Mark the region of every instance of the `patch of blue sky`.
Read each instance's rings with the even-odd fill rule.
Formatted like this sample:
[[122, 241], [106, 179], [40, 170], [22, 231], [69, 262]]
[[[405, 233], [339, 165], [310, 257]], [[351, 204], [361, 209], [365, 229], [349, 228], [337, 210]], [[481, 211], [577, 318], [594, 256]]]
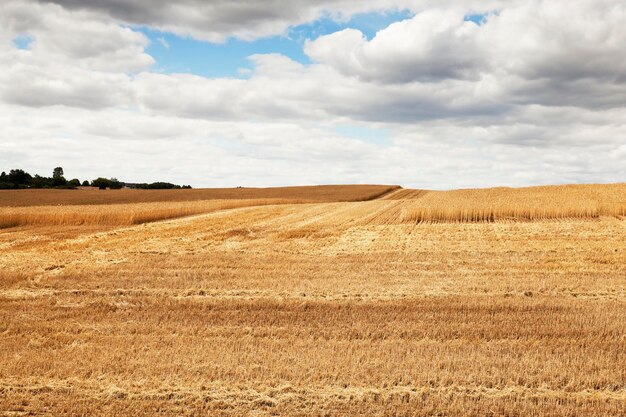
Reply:
[[157, 61], [157, 70], [167, 73], [188, 73], [213, 78], [246, 76], [240, 73], [239, 69], [252, 69], [248, 56], [256, 54], [280, 53], [300, 62], [308, 63], [308, 59], [299, 44], [286, 37], [274, 37], [250, 42], [236, 39], [231, 39], [221, 44], [216, 44], [178, 36], [168, 33], [142, 29], [152, 42], [146, 51]]
[[411, 12], [395, 10], [377, 13], [358, 14], [345, 21], [338, 21], [327, 15], [311, 23], [292, 27], [283, 35], [248, 41], [231, 38], [224, 43], [218, 44], [197, 40], [147, 28], [138, 28], [152, 41], [147, 51], [157, 62], [155, 70], [167, 73], [188, 73], [213, 78], [227, 77], [232, 78], [246, 77], [253, 66], [247, 57], [251, 55], [276, 53], [284, 55], [295, 61], [306, 65], [312, 63], [303, 51], [304, 42], [308, 39], [313, 39], [348, 28], [359, 29], [369, 39], [373, 38], [377, 32], [393, 23], [411, 17]]
[[29, 49], [34, 39], [29, 35], [25, 34], [13, 38], [12, 42], [15, 48], [25, 50]]
[[326, 16], [313, 23], [299, 26], [292, 28], [290, 32], [291, 36], [297, 38], [293, 35], [300, 35], [300, 40], [309, 39], [314, 39], [320, 36], [325, 35], [349, 28], [358, 29], [370, 40], [375, 36], [377, 32], [387, 27], [393, 23], [408, 19], [413, 15], [411, 11], [407, 10], [398, 10], [394, 9], [385, 11], [355, 14], [348, 20], [342, 21]]
[[466, 21], [471, 21], [475, 23], [480, 26], [484, 24], [487, 20], [490, 15], [498, 15], [499, 13], [497, 10], [485, 13], [479, 13], [466, 15], [464, 19]]

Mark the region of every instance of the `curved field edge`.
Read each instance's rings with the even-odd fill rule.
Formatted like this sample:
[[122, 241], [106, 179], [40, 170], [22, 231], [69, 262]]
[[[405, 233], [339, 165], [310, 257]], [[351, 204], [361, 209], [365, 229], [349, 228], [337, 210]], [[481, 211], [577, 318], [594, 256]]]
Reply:
[[297, 204], [246, 207], [67, 238], [46, 239], [41, 230], [68, 230], [72, 227], [10, 229], [0, 235], [0, 415], [262, 415], [551, 416], [623, 416], [626, 408], [626, 285], [626, 221], [612, 218], [522, 222], [458, 223], [450, 222], [409, 224], [401, 221], [402, 208], [412, 201], [383, 199], [366, 202]]
[[[104, 190], [24, 190], [0, 192], [0, 229], [27, 226], [121, 226], [139, 224], [209, 213], [221, 210], [255, 206], [311, 203], [318, 202], [367, 201], [376, 199], [398, 189], [398, 186], [358, 185], [338, 186], [286, 187], [281, 188], [247, 189], [157, 190]], [[243, 198], [247, 196], [275, 196], [262, 198]], [[56, 202], [62, 202], [62, 205], [52, 205]], [[149, 203], [143, 200], [157, 200]], [[218, 198], [228, 195], [228, 199]], [[123, 203], [112, 203], [116, 201], [123, 201]]]
[[470, 189], [446, 191], [422, 191], [411, 194], [409, 190], [403, 190], [391, 196], [406, 200], [399, 217], [402, 223], [441, 222], [461, 222], [530, 221], [552, 219], [598, 218], [603, 216], [618, 217], [626, 216], [626, 183], [614, 184], [547, 186], [520, 188], [506, 188]]
[[81, 225], [104, 226], [124, 226], [141, 224], [202, 214], [206, 214], [217, 211], [246, 207], [289, 204], [301, 204], [307, 201], [281, 199], [257, 199], [253, 200], [215, 200], [184, 202], [169, 202], [125, 204], [91, 205], [46, 206], [24, 207], [4, 207], [0, 213], [0, 229], [24, 226], [76, 226]]
[[300, 200], [315, 202], [363, 201], [374, 199], [401, 187], [393, 185], [321, 185], [319, 186], [304, 186], [261, 188], [221, 188], [162, 190], [137, 190], [133, 189], [111, 190], [100, 190], [92, 188], [81, 188], [74, 190], [38, 189], [18, 190], [0, 190], [0, 207], [52, 206], [61, 205], [96, 205], [171, 202], [187, 202], [211, 200], [252, 200], [267, 199]]
[[[117, 226], [138, 224], [208, 213], [220, 210], [262, 205], [343, 202], [354, 203], [353, 219], [368, 218], [368, 222], [376, 224], [457, 222], [462, 223], [508, 221], [532, 221], [558, 219], [592, 219], [606, 216], [620, 218], [626, 216], [626, 183], [609, 184], [548, 186], [520, 188], [499, 188], [438, 191], [403, 189], [397, 186], [341, 186], [291, 187], [271, 189], [222, 189], [220, 193], [240, 192], [239, 196], [255, 194], [260, 195], [267, 194], [282, 195], [282, 198], [268, 198], [246, 199], [240, 198], [179, 201], [142, 202], [119, 204], [75, 204], [79, 201], [86, 201], [91, 197], [80, 194], [85, 192], [91, 195], [91, 191], [62, 191], [68, 199], [64, 205], [58, 206], [49, 205], [19, 206], [33, 197], [33, 192], [16, 202], [17, 207], [2, 207], [0, 213], [0, 229], [23, 226], [84, 225]], [[122, 190], [118, 196], [136, 199], [149, 198], [173, 199], [185, 195], [177, 190], [158, 191], [152, 194], [144, 194], [144, 190]], [[52, 201], [50, 192], [59, 190], [25, 190], [42, 193], [41, 201]], [[195, 195], [204, 197], [220, 195], [214, 190], [190, 190], [201, 192]], [[112, 201], [118, 191], [106, 192], [102, 195]]]

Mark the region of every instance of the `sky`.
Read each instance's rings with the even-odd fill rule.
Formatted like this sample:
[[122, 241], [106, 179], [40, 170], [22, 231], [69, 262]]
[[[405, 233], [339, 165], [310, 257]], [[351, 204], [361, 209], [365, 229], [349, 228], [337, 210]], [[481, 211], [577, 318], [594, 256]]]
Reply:
[[387, 0], [214, 0], [3, 0], [0, 4], [0, 170], [21, 169], [48, 176], [54, 167], [63, 166], [67, 178], [92, 179], [102, 175], [130, 182], [166, 181], [199, 187], [266, 186], [357, 183], [398, 184], [407, 187], [439, 189], [626, 181], [626, 4], [621, 0], [469, 0], [465, 1]]

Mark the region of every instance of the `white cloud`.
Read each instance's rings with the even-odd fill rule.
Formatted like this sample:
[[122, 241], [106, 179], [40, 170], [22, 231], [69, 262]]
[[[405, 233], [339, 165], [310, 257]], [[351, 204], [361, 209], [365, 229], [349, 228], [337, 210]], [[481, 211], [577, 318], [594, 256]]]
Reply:
[[120, 25], [92, 12], [86, 11], [68, 11], [57, 5], [41, 5], [26, 1], [8, 0], [0, 4], [0, 44], [4, 44], [3, 51], [10, 47], [9, 43], [16, 37], [27, 34], [32, 40], [29, 48], [33, 54], [24, 57], [40, 59], [43, 63], [48, 62], [82, 68], [88, 70], [107, 72], [132, 72], [147, 69], [154, 63], [154, 59], [143, 51], [149, 42], [143, 34]]
[[[92, 13], [79, 11], [71, 12], [55, 5], [42, 5], [11, 0], [0, 5], [0, 87], [0, 98], [11, 103], [34, 107], [59, 105], [95, 109], [133, 104], [133, 94], [128, 73], [149, 68], [155, 61], [143, 50], [149, 43], [144, 35], [106, 20]], [[27, 50], [17, 49], [11, 40], [26, 35], [32, 40]]]
[[626, 55], [622, 52], [626, 41], [626, 3], [612, 0], [567, 2], [530, 0], [513, 2], [488, 15], [480, 26], [463, 20], [467, 12], [461, 9], [440, 10], [436, 9], [419, 13], [410, 19], [390, 25], [369, 41], [358, 30], [348, 29], [306, 42], [305, 52], [316, 61], [334, 68], [346, 76], [357, 77], [365, 82], [388, 83], [439, 82], [452, 79], [470, 81], [467, 93], [477, 93], [473, 86], [480, 87], [483, 93], [490, 93], [484, 98], [522, 104], [571, 105], [586, 107], [621, 107], [626, 101]]
[[[55, 106], [65, 106], [92, 109], [99, 109], [133, 104], [133, 93], [128, 77], [123, 74], [100, 73], [56, 64], [39, 65], [40, 61], [20, 56], [24, 54], [8, 54], [0, 57], [0, 64], [5, 67], [0, 73], [0, 99], [13, 104], [36, 107]], [[15, 61], [11, 62], [11, 57], [16, 57]]]
[[307, 42], [304, 51], [314, 60], [333, 66], [346, 75], [354, 75], [366, 81], [376, 81], [394, 83], [402, 83], [416, 81], [436, 81], [447, 78], [464, 79], [477, 79], [482, 62], [485, 58], [485, 52], [478, 47], [476, 36], [480, 29], [475, 23], [464, 21], [465, 12], [461, 10], [431, 10], [416, 14], [413, 18], [393, 24], [381, 31], [369, 42], [359, 30], [348, 29]]
[[[153, 27], [180, 35], [213, 42], [221, 42], [230, 36], [248, 40], [267, 36], [284, 34], [290, 26], [311, 22], [324, 16], [339, 20], [346, 20], [351, 16], [358, 13], [378, 12], [392, 9], [420, 11], [430, 7], [449, 7], [458, 4], [458, 0], [439, 0], [435, 3], [429, 0], [321, 0], [317, 1], [303, 0], [179, 0], [174, 2], [167, 0], [32, 0], [44, 3], [56, 3], [73, 10], [87, 10], [99, 12], [122, 22]], [[464, 0], [463, 8], [467, 10], [480, 11], [492, 9], [507, 0]]]
[[[626, 42], [626, 6], [617, 0], [474, 2], [458, 6], [458, 2], [439, 2], [431, 9], [422, 1], [401, 1], [251, 2], [128, 2], [119, 0], [38, 2], [11, 0], [0, 5], [0, 165], [5, 169], [20, 166], [41, 174], [60, 163], [72, 177], [118, 176], [129, 181], [165, 180], [202, 186], [267, 185], [344, 182], [399, 183], [408, 186], [438, 188], [566, 182], [623, 181], [626, 176], [623, 160], [626, 137], [626, 56], [620, 50]], [[388, 7], [412, 7], [417, 13], [408, 20], [390, 25], [368, 41], [359, 30], [348, 29], [307, 42], [305, 50], [316, 62], [306, 66], [277, 53], [250, 56], [253, 67], [244, 79], [150, 72], [154, 61], [145, 51], [148, 41], [142, 33], [120, 22], [143, 24], [203, 39], [222, 40], [227, 36], [255, 37], [271, 34], [326, 12], [337, 16]], [[381, 144], [339, 133], [345, 124], [366, 129], [384, 129], [389, 135]], [[498, 9], [479, 26], [463, 18], [470, 11], [494, 11]], [[19, 36], [33, 38], [28, 50], [18, 49], [12, 41]]]

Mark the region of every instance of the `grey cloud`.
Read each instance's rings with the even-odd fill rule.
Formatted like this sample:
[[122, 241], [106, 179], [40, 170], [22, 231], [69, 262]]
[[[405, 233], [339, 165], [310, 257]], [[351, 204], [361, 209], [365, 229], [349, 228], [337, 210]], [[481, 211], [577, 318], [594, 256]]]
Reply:
[[26, 35], [33, 39], [29, 47], [33, 59], [38, 59], [43, 64], [47, 63], [58, 64], [66, 63], [71, 67], [79, 67], [96, 71], [115, 72], [132, 72], [148, 68], [155, 62], [144, 50], [150, 41], [141, 33], [137, 32], [94, 14], [79, 12], [72, 13], [53, 5], [40, 5], [30, 2], [11, 0], [0, 5], [0, 41], [4, 38], [8, 41], [17, 36]]
[[426, 120], [502, 114], [508, 111], [511, 105], [476, 94], [474, 84], [468, 81], [449, 80], [438, 83], [418, 83], [407, 85], [368, 84], [353, 78], [348, 78], [323, 66], [303, 67], [281, 55], [256, 56], [255, 61], [262, 66], [249, 80], [211, 79], [188, 75], [170, 75], [140, 74], [133, 83], [139, 103], [147, 110], [161, 114], [176, 114], [183, 117], [203, 118], [209, 120], [324, 120], [336, 118], [345, 118], [362, 121], [392, 123], [417, 123]]
[[558, 107], [569, 106], [600, 110], [598, 109], [622, 108], [626, 106], [626, 82], [622, 83], [609, 81], [605, 82], [590, 78], [567, 80], [543, 78], [534, 80], [513, 80], [508, 84], [510, 101], [520, 105], [526, 105], [539, 104]]
[[359, 30], [348, 29], [321, 37], [314, 41], [308, 41], [305, 46], [305, 51], [312, 59], [335, 67], [344, 74], [349, 76], [356, 75], [362, 80], [386, 83], [435, 82], [444, 79], [477, 79], [486, 54], [478, 47], [475, 34], [481, 29], [473, 22], [464, 21], [464, 10], [460, 10], [432, 10], [419, 13], [411, 19], [395, 23], [380, 32], [369, 42]]
[[6, 102], [30, 107], [65, 106], [96, 110], [130, 103], [130, 89], [125, 89], [124, 80], [114, 79], [98, 79], [94, 77], [84, 77], [80, 79], [69, 79], [51, 78], [46, 74], [35, 75], [31, 73], [25, 73], [20, 75], [12, 77], [11, 82], [0, 85], [0, 96]]
[[[511, 1], [502, 6], [500, 12], [490, 14], [481, 25], [465, 21], [463, 9], [434, 9], [419, 13], [409, 20], [393, 24], [380, 32], [371, 40], [367, 40], [358, 30], [348, 29], [306, 42], [305, 51], [313, 60], [335, 69], [346, 77], [356, 77], [367, 83], [384, 84], [441, 83], [447, 80], [462, 80], [471, 82], [476, 86], [491, 83], [491, 93], [484, 98], [516, 104], [536, 104], [556, 106], [575, 106], [591, 108], [612, 108], [626, 105], [626, 55], [622, 52], [626, 41], [626, 3], [614, 0], [589, 1], [585, 0], [567, 4], [567, 13], [563, 2], [529, 1]], [[466, 91], [473, 95], [472, 87]]]
[[[142, 25], [214, 42], [220, 42], [231, 36], [248, 39], [282, 34], [291, 26], [309, 22], [326, 15], [340, 19], [344, 19], [354, 14], [395, 9], [421, 10], [434, 4], [428, 0], [324, 0], [318, 1], [300, 0], [179, 0], [174, 2], [165, 0], [33, 0], [43, 3], [55, 3], [69, 9], [96, 11], [123, 22]], [[464, 2], [463, 8], [467, 10], [489, 10], [505, 0], [470, 0]], [[455, 0], [438, 0], [437, 5], [443, 7], [457, 4]]]
[[4, 66], [0, 74], [0, 97], [3, 101], [23, 106], [40, 107], [53, 106], [57, 105], [97, 110], [98, 109], [128, 105], [133, 101], [133, 92], [130, 84], [130, 80], [125, 74], [116, 74], [95, 72], [79, 68], [73, 68], [54, 63], [47, 63], [34, 58], [30, 52], [17, 51], [4, 54], [0, 54], [0, 65]]
[[165, 0], [138, 0], [134, 1], [118, 0], [40, 0], [41, 2], [56, 3], [69, 9], [94, 10], [108, 15], [120, 21], [153, 27], [210, 41], [222, 41], [229, 36], [237, 36], [243, 38], [280, 34], [291, 25], [312, 20], [320, 16], [326, 6], [338, 6], [354, 4], [354, 1], [333, 0], [314, 4], [305, 0], [295, 1], [244, 1], [218, 0], [209, 2], [202, 0], [183, 0], [174, 2]]
[[[516, 1], [501, 3], [501, 11], [479, 26], [462, 20], [468, 5], [447, 7], [456, 2], [437, 2], [437, 9], [383, 31], [373, 40], [365, 40], [358, 31], [345, 31], [309, 42], [307, 50], [318, 62], [307, 67], [278, 54], [252, 56], [255, 67], [248, 79], [213, 79], [187, 74], [157, 74], [148, 71], [152, 60], [145, 52], [146, 37], [119, 22], [136, 23], [212, 40], [231, 36], [254, 37], [277, 33], [292, 24], [318, 16], [324, 10], [335, 13], [388, 7], [401, 1], [254, 2], [76, 1], [12, 1], [0, 5], [0, 144], [3, 152], [8, 150], [15, 165], [46, 173], [49, 158], [68, 159], [80, 178], [110, 173], [139, 182], [161, 176], [155, 167], [174, 166], [182, 159], [186, 166], [170, 169], [168, 179], [200, 186], [275, 185], [344, 181], [401, 183], [408, 186], [435, 188], [577, 181], [623, 181], [626, 174], [623, 160], [626, 131], [624, 75], [624, 5], [616, 0], [554, 2]], [[384, 127], [390, 133], [386, 148], [334, 134], [332, 128], [342, 124]], [[17, 51], [9, 41], [24, 31], [35, 38], [29, 51]], [[85, 153], [96, 155], [88, 164], [80, 159]], [[487, 2], [475, 2], [474, 6], [486, 7]]]
[[[390, 147], [383, 148], [346, 139], [302, 122], [273, 123], [223, 122], [181, 118], [175, 115], [132, 113], [112, 109], [99, 112], [62, 108], [17, 108], [0, 103], [0, 149], [13, 138], [21, 153], [14, 153], [9, 165], [22, 166], [36, 172], [48, 172], [52, 159], [80, 179], [112, 174], [130, 181], [148, 181], [157, 178], [199, 186], [274, 185], [328, 183], [338, 181], [395, 183], [422, 188], [445, 188], [591, 181], [600, 182], [624, 181], [625, 168], [619, 154], [626, 123], [618, 114], [591, 114], [583, 109], [563, 110], [565, 120], [561, 123], [553, 108], [532, 109], [532, 114], [517, 114], [514, 118], [542, 120], [536, 131], [565, 138], [584, 128], [587, 143], [574, 148], [565, 142], [553, 145], [525, 146], [500, 141], [513, 133], [507, 121], [500, 118], [484, 119], [478, 127], [474, 118], [434, 121], [411, 125], [386, 125], [390, 134]], [[600, 137], [594, 136], [594, 130], [608, 124], [611, 119], [617, 123], [608, 131], [603, 131]], [[174, 137], [155, 140], [154, 135], [161, 131], [173, 132]], [[573, 126], [568, 122], [574, 117], [585, 122]], [[151, 151], [149, 155], [144, 154], [147, 140]], [[34, 123], [14, 123], [20, 119]], [[221, 147], [220, 142], [233, 145]], [[177, 125], [178, 133], [171, 131]]]
[[[0, 97], [4, 102], [33, 107], [64, 106], [97, 110], [109, 107], [119, 107], [133, 104], [133, 92], [131, 86], [131, 78], [125, 74], [149, 67], [155, 61], [143, 51], [148, 42], [144, 35], [89, 13], [71, 13], [58, 6], [46, 5], [11, 0], [0, 5]], [[32, 39], [27, 51], [16, 49], [11, 42], [14, 37], [26, 34]]]

